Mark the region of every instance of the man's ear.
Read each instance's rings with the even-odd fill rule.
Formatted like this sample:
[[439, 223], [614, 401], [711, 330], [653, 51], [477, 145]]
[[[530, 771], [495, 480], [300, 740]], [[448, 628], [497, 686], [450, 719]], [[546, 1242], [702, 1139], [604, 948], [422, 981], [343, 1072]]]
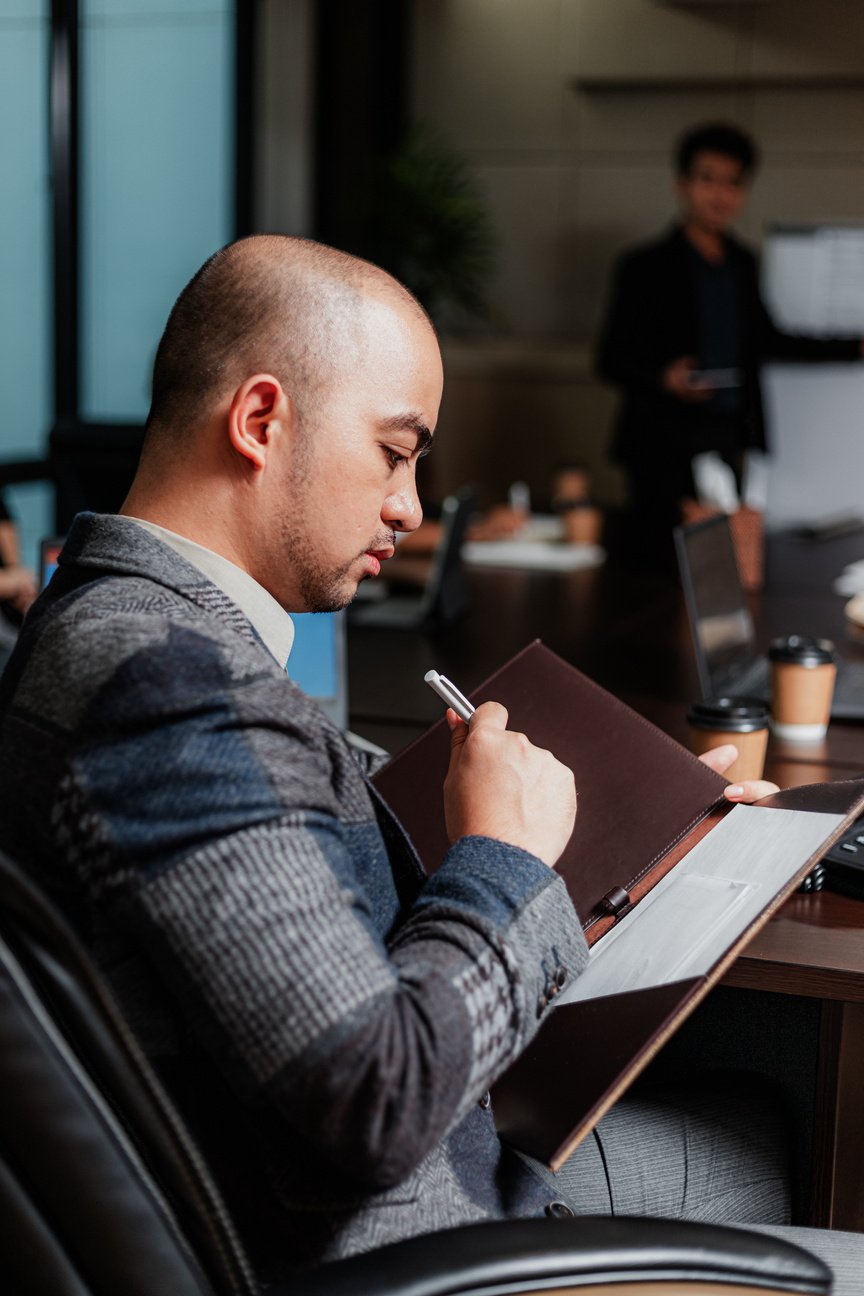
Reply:
[[250, 462], [256, 470], [264, 469], [275, 431], [283, 426], [292, 416], [293, 408], [279, 380], [271, 374], [261, 373], [248, 378], [235, 392], [229, 411], [228, 434], [232, 448]]

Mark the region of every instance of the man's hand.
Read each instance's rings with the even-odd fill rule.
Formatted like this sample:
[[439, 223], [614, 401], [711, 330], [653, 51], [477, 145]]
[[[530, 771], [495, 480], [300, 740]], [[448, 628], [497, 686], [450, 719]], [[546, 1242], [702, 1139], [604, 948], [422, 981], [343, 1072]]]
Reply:
[[[724, 791], [724, 796], [732, 802], [751, 803], [779, 791], [778, 786], [765, 780], [750, 780], [728, 785]], [[738, 750], [733, 744], [725, 744], [708, 751], [698, 758], [720, 775], [724, 773], [738, 757]]]
[[677, 399], [690, 403], [705, 402], [712, 394], [714, 389], [710, 382], [693, 376], [698, 371], [694, 357], [681, 357], [672, 362], [661, 372], [660, 384], [662, 389]]
[[0, 569], [0, 600], [8, 601], [22, 616], [35, 599], [37, 592], [36, 582], [32, 573], [28, 570], [19, 566]]
[[478, 707], [467, 726], [449, 709], [446, 716], [451, 729], [451, 759], [444, 787], [445, 814], [448, 836], [452, 842], [465, 835], [487, 836], [531, 852], [551, 868], [557, 862], [572, 834], [576, 811], [576, 794], [573, 773], [549, 752], [535, 747], [523, 734], [507, 730], [508, 711], [498, 703], [487, 702]]

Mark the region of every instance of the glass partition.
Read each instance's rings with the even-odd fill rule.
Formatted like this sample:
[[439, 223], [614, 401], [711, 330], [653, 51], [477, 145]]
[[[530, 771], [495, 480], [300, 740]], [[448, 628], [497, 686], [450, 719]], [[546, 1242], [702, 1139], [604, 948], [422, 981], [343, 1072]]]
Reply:
[[81, 144], [80, 156], [81, 416], [85, 421], [134, 422], [143, 420], [148, 407], [150, 373], [155, 348], [171, 306], [181, 288], [203, 260], [233, 235], [234, 0], [80, 0], [80, 74]]
[[[53, 416], [51, 333], [51, 210], [49, 132], [49, 88], [50, 0], [0, 0], [0, 173], [3, 177], [3, 201], [0, 205], [0, 390], [2, 401], [0, 424], [0, 460], [41, 457]], [[21, 527], [24, 558], [31, 567], [36, 561], [36, 539], [50, 527], [51, 491], [45, 483], [9, 488], [3, 493]]]

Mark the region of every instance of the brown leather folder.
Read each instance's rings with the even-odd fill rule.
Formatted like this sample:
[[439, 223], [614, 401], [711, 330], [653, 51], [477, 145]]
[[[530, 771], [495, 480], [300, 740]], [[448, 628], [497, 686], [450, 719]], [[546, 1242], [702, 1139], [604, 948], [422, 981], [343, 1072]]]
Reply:
[[[493, 699], [508, 707], [510, 727], [522, 731], [573, 769], [578, 793], [577, 826], [559, 865], [590, 945], [597, 943], [630, 913], [630, 930], [637, 931], [639, 902], [734, 810], [722, 797], [726, 782], [681, 746], [536, 640], [470, 695], [474, 705]], [[560, 1005], [549, 1011], [533, 1043], [498, 1082], [493, 1095], [496, 1120], [503, 1139], [557, 1169], [719, 979], [741, 950], [864, 806], [864, 780], [788, 789], [760, 802], [759, 808], [812, 811], [825, 817], [811, 822], [808, 840], [816, 833], [819, 844], [791, 862], [756, 913], [732, 937], [724, 953], [699, 975]], [[444, 718], [388, 763], [375, 778], [376, 786], [405, 826], [429, 872], [438, 867], [448, 847], [441, 792], [449, 758], [449, 735]]]

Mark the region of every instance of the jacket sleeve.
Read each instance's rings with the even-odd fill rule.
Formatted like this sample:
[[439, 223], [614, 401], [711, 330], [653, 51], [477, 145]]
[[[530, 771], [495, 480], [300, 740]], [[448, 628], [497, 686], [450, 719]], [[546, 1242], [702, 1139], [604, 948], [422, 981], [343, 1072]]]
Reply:
[[611, 384], [630, 392], [646, 391], [657, 392], [663, 370], [651, 356], [650, 340], [654, 331], [655, 297], [639, 256], [626, 253], [619, 261], [613, 274], [609, 308], [599, 336], [596, 363], [598, 374]]
[[[57, 820], [68, 835], [65, 843], [105, 920], [121, 921], [153, 965], [184, 1018], [243, 1101], [262, 1104], [356, 1182], [378, 1189], [398, 1183], [416, 1166], [532, 1038], [550, 989], [579, 972], [588, 956], [584, 938], [560, 877], [526, 852], [485, 838], [463, 838], [387, 932], [373, 918], [370, 895], [390, 877], [387, 851], [350, 751], [339, 767], [313, 707], [282, 677], [228, 683], [205, 643], [194, 670], [179, 679], [169, 646], [145, 656], [146, 688], [127, 671], [101, 694], [86, 741], [79, 744], [64, 784]], [[164, 703], [157, 719], [135, 698], [151, 699], [154, 684]]]

